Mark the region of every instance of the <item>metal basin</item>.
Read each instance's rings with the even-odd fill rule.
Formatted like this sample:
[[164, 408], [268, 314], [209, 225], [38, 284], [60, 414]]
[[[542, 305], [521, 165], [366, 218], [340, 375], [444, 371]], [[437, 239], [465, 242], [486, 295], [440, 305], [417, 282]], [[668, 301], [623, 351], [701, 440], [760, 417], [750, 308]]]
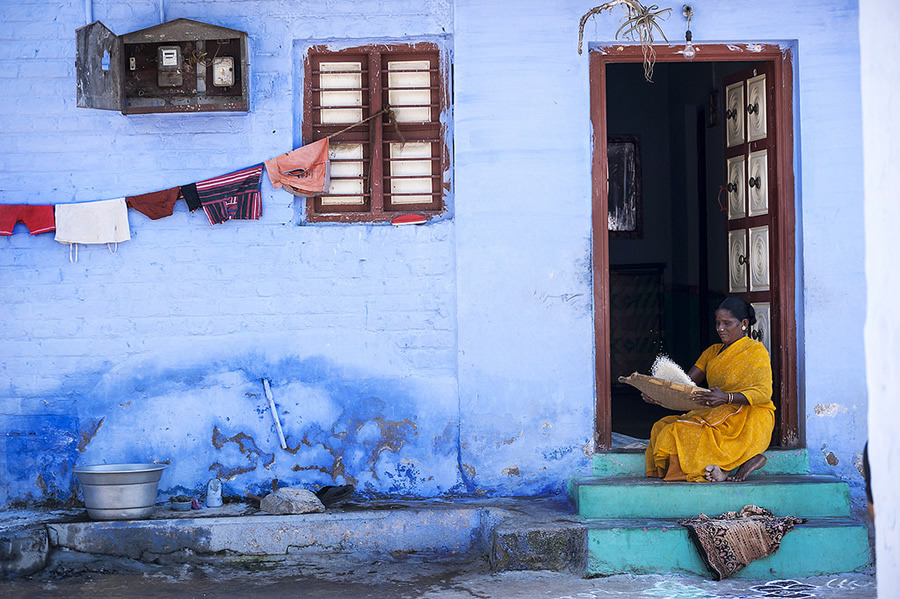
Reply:
[[81, 483], [86, 507], [90, 518], [96, 520], [119, 520], [147, 518], [151, 514], [157, 497], [158, 485], [163, 470], [167, 468], [168, 464], [107, 464], [76, 467], [74, 471]]

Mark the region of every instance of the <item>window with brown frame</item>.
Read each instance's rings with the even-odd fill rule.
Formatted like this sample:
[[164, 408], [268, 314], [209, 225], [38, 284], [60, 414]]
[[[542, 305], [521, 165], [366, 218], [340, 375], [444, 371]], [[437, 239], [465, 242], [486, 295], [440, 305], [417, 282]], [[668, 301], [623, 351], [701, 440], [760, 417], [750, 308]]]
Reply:
[[303, 137], [306, 144], [330, 136], [331, 185], [327, 193], [307, 199], [307, 218], [311, 221], [333, 221], [356, 222], [388, 221], [401, 214], [412, 213], [433, 216], [443, 211], [444, 174], [448, 162], [441, 119], [446, 101], [444, 81], [440, 66], [440, 54], [436, 44], [423, 43], [411, 45], [386, 46], [382, 45], [335, 51], [322, 47], [311, 47], [306, 65]]

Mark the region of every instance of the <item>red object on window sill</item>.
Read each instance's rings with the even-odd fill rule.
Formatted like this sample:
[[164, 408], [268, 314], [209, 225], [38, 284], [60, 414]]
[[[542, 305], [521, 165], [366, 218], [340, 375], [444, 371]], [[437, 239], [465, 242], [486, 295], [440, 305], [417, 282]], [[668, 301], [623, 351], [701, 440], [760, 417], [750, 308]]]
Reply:
[[416, 214], [408, 214], [404, 215], [398, 216], [391, 220], [391, 224], [396, 226], [416, 224], [416, 225], [421, 224], [427, 222], [427, 218], [425, 216]]

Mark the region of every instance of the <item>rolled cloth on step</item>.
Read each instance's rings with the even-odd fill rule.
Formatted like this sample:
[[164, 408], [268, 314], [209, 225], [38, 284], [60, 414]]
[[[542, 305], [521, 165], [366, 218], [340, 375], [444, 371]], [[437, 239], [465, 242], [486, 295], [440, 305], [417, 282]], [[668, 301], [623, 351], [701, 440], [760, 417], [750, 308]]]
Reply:
[[703, 560], [718, 581], [729, 577], [744, 567], [752, 561], [775, 553], [779, 547], [783, 536], [797, 524], [805, 523], [805, 519], [791, 516], [783, 517], [775, 517], [769, 510], [748, 504], [739, 512], [727, 512], [716, 518], [710, 518], [703, 514], [696, 518], [679, 520], [679, 524], [686, 527]]

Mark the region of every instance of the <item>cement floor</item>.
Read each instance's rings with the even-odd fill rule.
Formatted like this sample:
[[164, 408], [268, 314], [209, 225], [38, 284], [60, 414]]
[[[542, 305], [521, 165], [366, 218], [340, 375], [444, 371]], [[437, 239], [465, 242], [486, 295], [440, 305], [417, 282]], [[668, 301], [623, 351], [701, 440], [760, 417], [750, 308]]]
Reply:
[[[187, 550], [149, 563], [58, 548], [51, 552], [48, 567], [35, 575], [0, 582], [0, 598], [119, 597], [194, 597], [239, 599], [245, 597], [310, 597], [407, 599], [418, 598], [495, 598], [600, 599], [604, 598], [725, 599], [876, 599], [875, 573], [869, 572], [787, 580], [734, 579], [718, 582], [702, 577], [679, 575], [621, 575], [587, 580], [574, 573], [542, 571], [518, 571], [492, 572], [485, 556], [453, 559], [417, 555], [356, 557], [331, 553], [242, 556], [203, 555]], [[85, 521], [83, 509], [0, 512], [0, 529], [56, 521]], [[528, 501], [526, 510], [515, 501], [503, 500], [495, 502], [524, 521], [568, 521], [569, 511], [552, 502]], [[231, 516], [241, 520], [257, 511], [240, 504], [183, 516], [162, 508], [153, 518], [210, 517]], [[379, 506], [383, 509], [405, 507], [399, 502]]]
[[485, 560], [477, 559], [462, 562], [432, 561], [416, 558], [393, 560], [353, 560], [345, 558], [293, 561], [286, 557], [263, 559], [251, 567], [232, 568], [212, 560], [198, 560], [190, 563], [146, 564], [120, 558], [107, 558], [69, 552], [57, 552], [48, 568], [36, 576], [0, 583], [0, 594], [7, 599], [40, 597], [53, 598], [101, 597], [105, 598], [192, 597], [237, 599], [275, 597], [412, 599], [419, 598], [469, 599], [474, 598], [509, 599], [518, 598], [578, 599], [628, 598], [687, 599], [767, 599], [782, 598], [805, 599], [874, 599], [877, 595], [873, 573], [849, 574], [793, 580], [729, 580], [718, 582], [698, 577], [667, 575], [630, 576], [622, 575], [605, 578], [585, 579], [572, 574], [543, 571], [491, 573]]

